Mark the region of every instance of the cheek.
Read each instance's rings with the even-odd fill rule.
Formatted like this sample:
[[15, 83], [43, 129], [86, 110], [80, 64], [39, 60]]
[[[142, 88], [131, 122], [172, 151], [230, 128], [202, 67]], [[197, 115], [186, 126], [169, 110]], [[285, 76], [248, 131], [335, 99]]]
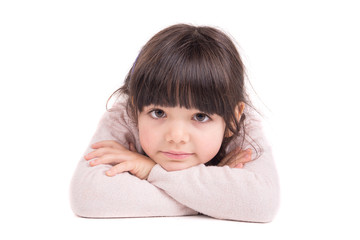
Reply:
[[214, 157], [215, 157], [218, 152], [219, 151], [222, 144], [224, 131], [220, 130], [218, 131], [210, 132], [210, 133], [202, 136], [197, 142], [198, 142], [198, 146], [197, 147], [199, 151], [200, 155], [200, 159], [201, 163], [205, 163], [209, 161]]
[[156, 145], [157, 139], [157, 134], [154, 134], [154, 131], [152, 131], [152, 128], [145, 126], [139, 126], [139, 138], [141, 146], [147, 155], [151, 157], [151, 156], [153, 153]]

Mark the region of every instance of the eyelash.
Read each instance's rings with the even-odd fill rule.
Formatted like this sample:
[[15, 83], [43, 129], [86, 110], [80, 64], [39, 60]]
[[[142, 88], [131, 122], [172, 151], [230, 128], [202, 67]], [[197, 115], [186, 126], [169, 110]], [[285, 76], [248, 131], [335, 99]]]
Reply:
[[196, 113], [193, 118], [196, 118], [198, 114], [199, 115], [203, 115], [204, 116], [206, 120], [205, 121], [203, 120], [204, 121], [196, 120], [196, 121], [201, 123], [205, 123], [211, 120], [212, 120], [207, 114], [203, 113]]
[[159, 117], [155, 115], [157, 111], [161, 111], [163, 114], [164, 116], [165, 114], [165, 112], [163, 110], [159, 109], [154, 109], [150, 111], [149, 112], [150, 116], [155, 119], [163, 118], [164, 117]]
[[[191, 118], [194, 120], [200, 123], [205, 123], [212, 120], [207, 114], [203, 113], [199, 112], [201, 113], [197, 113]], [[163, 110], [159, 109], [153, 109], [148, 113], [154, 120], [166, 117], [166, 113]], [[206, 120], [201, 121], [196, 119], [197, 116], [198, 118], [198, 115], [202, 115], [204, 116]], [[161, 111], [161, 116], [157, 116], [156, 113], [157, 112], [158, 112]]]

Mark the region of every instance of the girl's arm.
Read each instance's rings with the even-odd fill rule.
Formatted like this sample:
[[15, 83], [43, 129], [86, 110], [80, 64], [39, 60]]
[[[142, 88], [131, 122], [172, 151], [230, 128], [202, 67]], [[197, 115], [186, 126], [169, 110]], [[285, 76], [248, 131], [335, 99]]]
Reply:
[[[78, 164], [72, 179], [70, 192], [71, 204], [74, 213], [79, 216], [93, 218], [116, 217], [134, 217], [157, 216], [168, 216], [191, 215], [198, 214], [195, 211], [177, 202], [162, 190], [154, 186], [145, 180], [142, 180], [126, 172], [112, 177], [105, 176], [105, 172], [112, 167], [108, 165], [89, 166], [89, 163], [83, 157]], [[98, 128], [85, 153], [86, 154], [92, 151], [90, 146], [94, 143], [105, 140], [114, 140], [125, 146], [130, 142], [137, 142], [137, 135], [132, 133], [131, 123], [126, 114], [122, 105], [106, 113], [100, 122]], [[140, 145], [135, 147], [140, 150]]]
[[190, 209], [179, 203], [169, 196], [163, 191], [154, 186], [145, 180], [142, 180], [126, 172], [117, 175], [113, 177], [107, 177], [104, 172], [112, 166], [101, 165], [90, 168], [87, 162], [81, 160], [77, 168], [71, 184], [71, 204], [73, 212], [78, 216], [92, 218], [125, 217], [169, 216], [194, 215], [198, 213]]
[[192, 209], [206, 215], [216, 218], [242, 221], [259, 222], [268, 222], [272, 220], [276, 214], [279, 202], [279, 188], [277, 175], [270, 147], [265, 138], [261, 129], [257, 126], [253, 126], [249, 134], [264, 150], [260, 158], [248, 163], [242, 168], [231, 168], [228, 166], [220, 167], [216, 166], [212, 167], [207, 167], [203, 165], [196, 166], [185, 170], [168, 172], [163, 169], [158, 165], [153, 168], [148, 178], [150, 183], [164, 191], [179, 202]]

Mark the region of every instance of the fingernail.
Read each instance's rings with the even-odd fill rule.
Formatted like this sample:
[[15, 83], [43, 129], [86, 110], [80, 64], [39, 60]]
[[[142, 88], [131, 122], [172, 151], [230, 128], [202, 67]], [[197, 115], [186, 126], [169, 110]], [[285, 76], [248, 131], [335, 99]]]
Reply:
[[110, 177], [113, 176], [113, 172], [110, 170], [108, 171], [106, 171], [106, 175]]
[[252, 151], [253, 150], [249, 149], [248, 148], [247, 153], [250, 157], [252, 155]]

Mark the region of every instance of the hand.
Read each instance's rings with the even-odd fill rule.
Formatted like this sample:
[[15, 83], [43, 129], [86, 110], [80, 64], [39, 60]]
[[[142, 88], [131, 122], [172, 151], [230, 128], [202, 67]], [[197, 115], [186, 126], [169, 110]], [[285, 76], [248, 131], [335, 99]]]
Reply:
[[243, 168], [245, 163], [247, 163], [251, 161], [252, 157], [251, 158], [252, 152], [252, 151], [250, 148], [245, 150], [243, 150], [240, 148], [236, 148], [225, 156], [218, 165], [219, 166], [223, 166], [227, 165], [232, 168]]
[[114, 165], [111, 169], [106, 172], [106, 176], [114, 176], [117, 174], [128, 171], [132, 174], [141, 179], [147, 179], [148, 176], [151, 170], [156, 164], [153, 160], [141, 154], [137, 153], [134, 144], [130, 143], [128, 149], [123, 146], [116, 141], [108, 140], [94, 143], [91, 147], [95, 150], [84, 156], [85, 160], [90, 161], [89, 164], [91, 166], [95, 166], [101, 164], [105, 164]]

